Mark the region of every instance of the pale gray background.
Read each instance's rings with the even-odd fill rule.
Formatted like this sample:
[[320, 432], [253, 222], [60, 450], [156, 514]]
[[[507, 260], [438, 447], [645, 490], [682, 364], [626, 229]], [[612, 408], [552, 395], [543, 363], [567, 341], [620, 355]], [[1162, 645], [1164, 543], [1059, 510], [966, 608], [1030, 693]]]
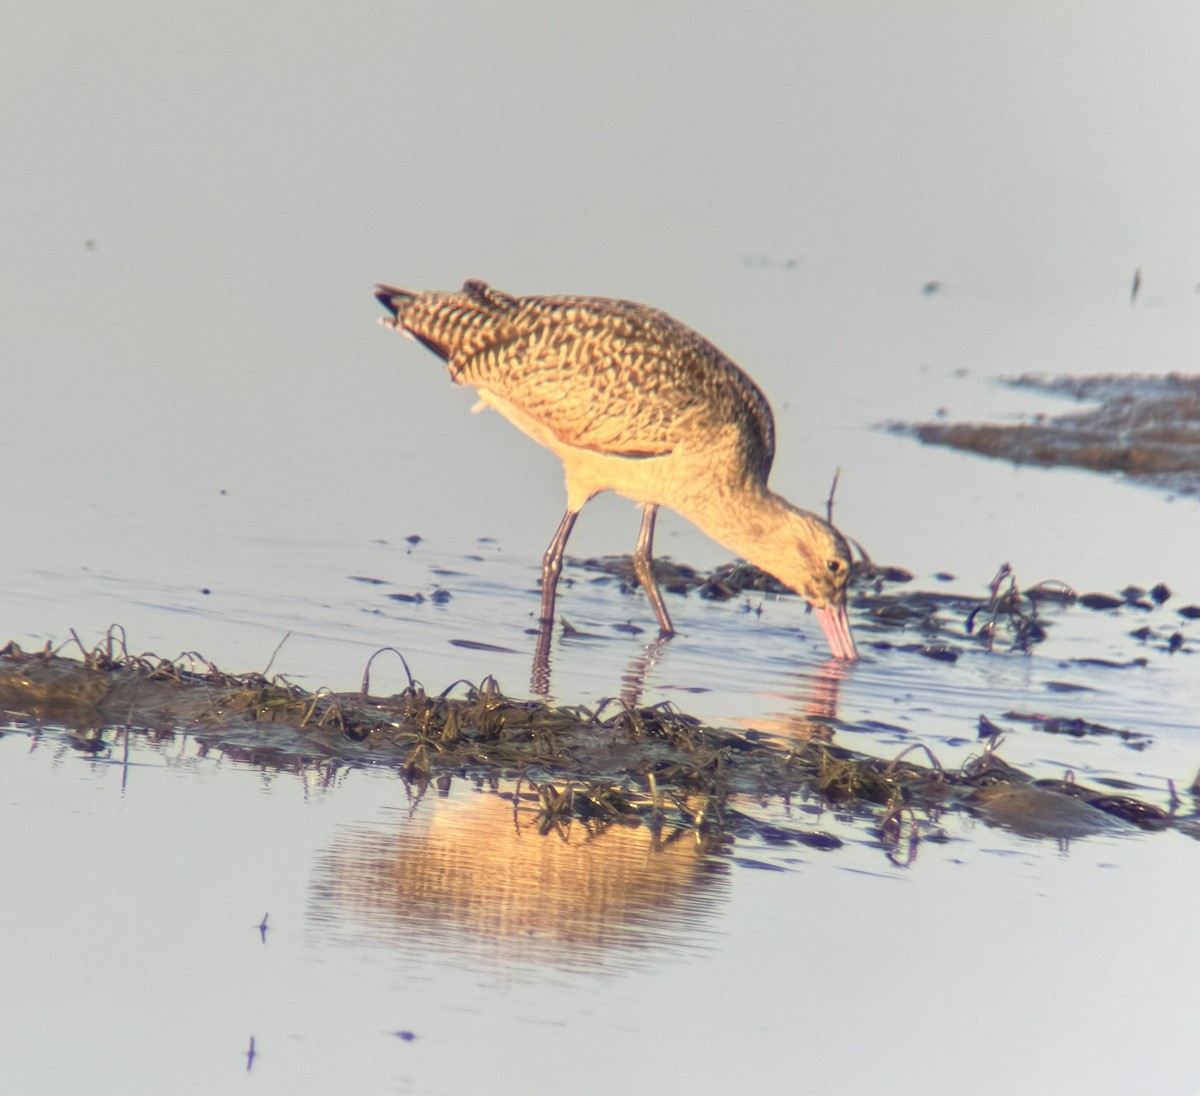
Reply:
[[[562, 510], [558, 465], [495, 415], [472, 416], [431, 355], [375, 326], [374, 280], [437, 289], [482, 276], [510, 293], [569, 292], [627, 296], [669, 309], [744, 363], [772, 398], [779, 425], [776, 489], [815, 509], [839, 466], [838, 520], [876, 556], [977, 594], [1005, 559], [1026, 583], [1053, 576], [1100, 590], [1165, 581], [1196, 602], [1198, 505], [1082, 473], [1008, 468], [873, 431], [886, 418], [1004, 416], [1062, 405], [997, 388], [996, 376], [1026, 372], [1195, 371], [1200, 338], [1200, 18], [1191, 4], [481, 4], [199, 5], [10, 3], [0, 10], [0, 362], [6, 475], [0, 488], [0, 635], [31, 646], [124, 623], [136, 650], [198, 649], [230, 670], [262, 667], [289, 630], [275, 667], [309, 686], [353, 687], [370, 650], [392, 642], [432, 687], [493, 672], [522, 692], [537, 562]], [[356, 778], [331, 796], [195, 759], [141, 769], [123, 796], [116, 771], [4, 740], [5, 1008], [0, 1065], [15, 1092], [59, 1092], [74, 1077], [94, 1092], [230, 1091], [251, 1032], [264, 1052], [249, 1081], [265, 1091], [710, 1091], [745, 1086], [839, 1092], [1188, 1091], [1194, 1083], [1195, 845], [1175, 837], [1051, 846], [982, 831], [899, 875], [873, 853], [773, 874], [739, 870], [712, 921], [717, 958], [648, 964], [641, 977], [470, 968], [448, 976], [437, 952], [337, 949], [305, 917], [307, 872], [344, 822], [372, 820], [399, 796], [395, 780]], [[768, 602], [750, 627], [733, 607], [673, 602], [682, 634], [654, 670], [647, 695], [728, 721], [796, 710], [824, 651], [798, 605]], [[1054, 660], [1101, 642], [1078, 634], [1038, 656], [945, 666], [869, 658], [842, 686], [844, 718], [894, 718], [934, 732], [949, 764], [965, 759], [978, 710], [1058, 675]], [[1092, 714], [1149, 727], [1163, 739], [1143, 760], [1014, 737], [1009, 759], [1058, 775], [1067, 764], [1142, 768], [1159, 788], [1193, 770], [1197, 674], [1179, 659], [1100, 687]], [[637, 640], [557, 652], [555, 690], [571, 703], [613, 694]], [[576, 528], [574, 552], [629, 551], [638, 517], [624, 500], [596, 500]], [[594, 630], [650, 619], [644, 601], [576, 583], [560, 608]], [[659, 549], [698, 565], [729, 558], [682, 521], [663, 520]], [[358, 573], [407, 591], [452, 588], [448, 606], [399, 607], [346, 577]], [[267, 907], [281, 930], [266, 954], [250, 928]], [[450, 646], [453, 637], [511, 647], [512, 657]], [[380, 1032], [416, 1027], [408, 1060]], [[403, 683], [395, 664], [380, 669], [381, 688]], [[1136, 267], [1145, 278], [1136, 308], [1128, 296]]]

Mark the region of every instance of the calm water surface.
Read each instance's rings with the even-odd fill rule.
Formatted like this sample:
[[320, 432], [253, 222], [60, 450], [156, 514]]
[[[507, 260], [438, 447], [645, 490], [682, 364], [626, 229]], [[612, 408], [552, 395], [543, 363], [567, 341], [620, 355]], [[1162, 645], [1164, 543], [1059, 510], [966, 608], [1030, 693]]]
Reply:
[[[1008, 6], [687, 8], [353, 4], [325, 14], [119, 5], [8, 6], [0, 17], [0, 137], [11, 154], [0, 211], [0, 371], [7, 464], [0, 490], [0, 636], [30, 648], [124, 624], [134, 650], [199, 651], [228, 671], [267, 667], [307, 687], [354, 688], [372, 650], [394, 644], [430, 689], [492, 673], [515, 696], [527, 692], [538, 560], [562, 512], [557, 462], [449, 384], [435, 358], [375, 326], [374, 280], [432, 289], [483, 276], [511, 293], [577, 291], [645, 299], [699, 328], [751, 370], [774, 403], [780, 439], [774, 486], [818, 509], [838, 468], [837, 520], [880, 561], [910, 567], [920, 588], [979, 594], [1004, 561], [1025, 585], [1055, 577], [1087, 591], [1166, 582], [1176, 595], [1154, 614], [1063, 612], [1035, 656], [969, 654], [953, 665], [872, 648], [831, 690], [820, 632], [793, 600], [671, 601], [680, 636], [651, 659], [647, 603], [573, 568], [559, 608], [587, 637], [555, 647], [552, 690], [563, 702], [591, 704], [633, 688], [714, 722], [787, 734], [816, 705], [835, 706], [841, 743], [887, 757], [918, 741], [952, 767], [976, 753], [980, 713], [1006, 727], [1003, 757], [1042, 776], [1124, 781], [1157, 806], [1196, 775], [1200, 681], [1193, 654], [1147, 650], [1128, 634], [1142, 623], [1198, 635], [1174, 610], [1200, 601], [1199, 504], [1077, 472], [1018, 469], [916, 444], [875, 429], [893, 418], [1011, 418], [1065, 407], [996, 382], [1018, 372], [1192, 371], [1200, 357], [1200, 155], [1194, 12], [1185, 6], [1016, 13]], [[1068, 842], [1022, 837], [955, 813], [937, 821], [907, 867], [888, 859], [868, 820], [801, 804], [740, 804], [769, 821], [835, 833], [844, 845], [830, 852], [744, 840], [710, 849], [637, 831], [537, 836], [506, 787], [454, 779], [415, 802], [390, 770], [261, 771], [180, 736], [88, 757], [51, 730], [0, 737], [1, 1078], [11, 1092], [224, 1092], [503, 1093], [640, 1091], [1054, 1092], [1194, 1091], [1196, 843], [1177, 833], [1114, 832]], [[578, 556], [631, 550], [639, 517], [627, 501], [603, 498], [589, 505], [571, 541]], [[1148, 735], [1149, 745], [1045, 735], [1004, 716], [1011, 711], [1075, 715]], [[729, 558], [681, 520], [663, 518], [659, 551], [700, 567]], [[400, 689], [400, 667], [379, 663], [374, 688]], [[1072, 661], [1144, 657], [1145, 667], [1117, 670]]]

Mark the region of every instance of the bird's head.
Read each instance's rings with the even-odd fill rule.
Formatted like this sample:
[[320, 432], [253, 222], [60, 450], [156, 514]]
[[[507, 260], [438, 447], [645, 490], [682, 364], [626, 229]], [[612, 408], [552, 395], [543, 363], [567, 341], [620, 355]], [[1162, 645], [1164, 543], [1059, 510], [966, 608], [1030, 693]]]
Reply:
[[831, 525], [812, 514], [797, 512], [791, 524], [791, 538], [794, 543], [792, 565], [772, 569], [776, 576], [803, 596], [812, 608], [822, 628], [834, 657], [853, 661], [858, 657], [847, 615], [847, 595], [851, 572], [851, 552], [847, 540]]

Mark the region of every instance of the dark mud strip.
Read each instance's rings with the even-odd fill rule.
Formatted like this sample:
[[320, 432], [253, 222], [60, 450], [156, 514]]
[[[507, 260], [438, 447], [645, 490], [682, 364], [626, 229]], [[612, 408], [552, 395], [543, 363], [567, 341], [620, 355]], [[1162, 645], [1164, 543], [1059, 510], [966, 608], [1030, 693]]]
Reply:
[[[1080, 594], [1063, 582], [1050, 580], [1023, 587], [1009, 565], [1002, 564], [988, 586], [988, 597], [908, 589], [914, 576], [903, 568], [878, 566], [866, 557], [854, 561], [850, 599], [855, 633], [876, 649], [910, 652], [939, 661], [954, 662], [970, 649], [1030, 651], [1046, 639], [1051, 623], [1040, 610], [1049, 604], [1061, 610], [1109, 611], [1128, 608], [1148, 614], [1146, 622], [1128, 633], [1141, 651], [1192, 654], [1198, 649], [1192, 629], [1200, 614], [1200, 605], [1177, 606], [1170, 588], [1162, 581], [1148, 590], [1132, 584], [1115, 593], [1093, 592]], [[706, 574], [663, 557], [654, 559], [654, 574], [661, 588], [670, 594], [726, 600], [751, 592], [783, 597], [798, 596], [770, 575], [744, 562], [725, 564]], [[598, 574], [598, 581], [612, 580], [623, 593], [637, 596], [641, 590], [629, 555], [567, 560], [572, 565]], [[1123, 664], [1092, 660], [1112, 667], [1146, 664], [1141, 653]]]
[[84, 754], [117, 757], [133, 737], [159, 742], [185, 736], [236, 760], [277, 771], [319, 765], [328, 774], [344, 766], [391, 766], [414, 794], [459, 775], [484, 785], [516, 779], [531, 789], [544, 830], [575, 818], [591, 826], [663, 825], [717, 840], [746, 835], [832, 849], [841, 840], [823, 832], [764, 825], [737, 810], [738, 796], [758, 801], [812, 800], [862, 818], [886, 849], [942, 836], [937, 820], [945, 810], [965, 810], [1018, 833], [1063, 839], [1109, 830], [1178, 828], [1200, 838], [1200, 816], [1164, 810], [1141, 799], [1068, 781], [1037, 781], [1001, 761], [990, 737], [977, 757], [959, 771], [943, 770], [932, 753], [908, 750], [893, 759], [877, 758], [832, 745], [827, 724], [815, 717], [807, 740], [784, 744], [756, 732], [741, 734], [709, 727], [669, 706], [637, 707], [611, 702], [595, 710], [506, 697], [493, 680], [465, 688], [463, 697], [429, 693], [416, 681], [396, 697], [306, 692], [278, 678], [226, 674], [193, 654], [174, 661], [129, 653], [116, 630], [100, 645], [73, 658], [51, 650], [27, 654], [11, 643], [0, 651], [0, 699], [11, 733], [57, 737]]
[[1099, 401], [1098, 407], [1049, 419], [1017, 424], [890, 423], [888, 429], [913, 436], [928, 444], [942, 445], [1026, 465], [1069, 466], [1125, 475], [1136, 481], [1185, 495], [1200, 494], [1200, 376], [1171, 375], [1151, 377], [1110, 375], [1078, 378], [1066, 377], [1051, 379], [1028, 375], [1008, 381], [1011, 386], [1060, 394], [1084, 401]]

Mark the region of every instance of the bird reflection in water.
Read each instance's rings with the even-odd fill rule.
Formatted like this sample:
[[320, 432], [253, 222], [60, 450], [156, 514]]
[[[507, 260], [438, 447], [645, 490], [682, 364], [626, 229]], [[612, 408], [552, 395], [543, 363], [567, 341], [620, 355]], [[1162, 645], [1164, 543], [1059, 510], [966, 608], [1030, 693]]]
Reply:
[[714, 836], [698, 840], [695, 831], [613, 825], [576, 819], [547, 831], [540, 823], [536, 793], [510, 780], [487, 781], [475, 788], [458, 779], [450, 789], [383, 826], [347, 826], [315, 866], [309, 911], [326, 938], [341, 935], [393, 948], [428, 950], [473, 961], [508, 962], [517, 967], [583, 965], [640, 969], [648, 951], [670, 952], [703, 944], [704, 927], [728, 895], [729, 863], [716, 854], [728, 839]]

